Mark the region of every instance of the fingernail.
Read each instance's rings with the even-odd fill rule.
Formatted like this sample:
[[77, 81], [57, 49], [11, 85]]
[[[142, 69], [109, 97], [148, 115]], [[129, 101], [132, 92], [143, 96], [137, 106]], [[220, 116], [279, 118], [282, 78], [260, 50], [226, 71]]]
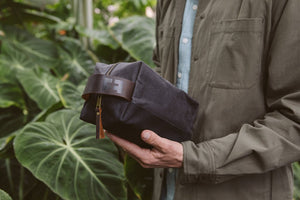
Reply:
[[142, 136], [144, 140], [148, 140], [150, 137], [151, 133], [147, 131], [145, 132], [143, 132]]

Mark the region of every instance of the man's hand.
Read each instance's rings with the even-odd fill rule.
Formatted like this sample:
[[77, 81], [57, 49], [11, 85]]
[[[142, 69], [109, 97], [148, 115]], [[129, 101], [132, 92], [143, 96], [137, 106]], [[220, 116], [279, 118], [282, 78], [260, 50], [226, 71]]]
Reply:
[[141, 134], [142, 140], [154, 147], [151, 149], [146, 149], [142, 148], [135, 144], [109, 133], [107, 133], [107, 136], [135, 159], [145, 168], [169, 167], [178, 168], [182, 166], [183, 160], [183, 148], [182, 144], [163, 138], [159, 136], [153, 132], [148, 130], [144, 130]]

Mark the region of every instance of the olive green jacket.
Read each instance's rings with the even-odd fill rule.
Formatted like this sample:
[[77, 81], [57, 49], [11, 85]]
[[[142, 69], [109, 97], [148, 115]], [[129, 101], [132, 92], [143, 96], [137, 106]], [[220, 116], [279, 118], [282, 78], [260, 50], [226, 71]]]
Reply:
[[[300, 160], [300, 0], [199, 0], [199, 4], [194, 27], [190, 77], [188, 94], [199, 102], [200, 106], [195, 124], [194, 135], [192, 141], [183, 142], [184, 156], [183, 166], [179, 171], [176, 185], [175, 200], [184, 200], [292, 200], [293, 177], [291, 163]], [[157, 9], [157, 24], [156, 33], [157, 45], [154, 51], [154, 59], [162, 76], [171, 82], [175, 84], [178, 61], [178, 50], [182, 19], [185, 4], [185, 0], [158, 0]], [[159, 200], [163, 169], [155, 169], [154, 200]]]

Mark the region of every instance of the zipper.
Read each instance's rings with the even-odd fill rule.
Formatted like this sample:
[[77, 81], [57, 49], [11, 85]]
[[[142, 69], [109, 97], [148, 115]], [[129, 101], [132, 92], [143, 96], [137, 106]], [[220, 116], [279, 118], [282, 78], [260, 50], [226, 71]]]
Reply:
[[105, 74], [106, 75], [110, 75], [113, 70], [118, 64], [117, 62], [116, 64], [115, 64], [112, 66], [110, 68]]
[[[102, 102], [102, 96], [101, 94], [97, 96], [96, 111], [96, 139], [103, 139], [105, 137], [103, 128], [102, 119], [102, 106], [101, 108]], [[106, 75], [110, 75], [113, 70], [118, 64], [117, 62], [116, 64], [112, 65], [109, 70], [104, 74]]]

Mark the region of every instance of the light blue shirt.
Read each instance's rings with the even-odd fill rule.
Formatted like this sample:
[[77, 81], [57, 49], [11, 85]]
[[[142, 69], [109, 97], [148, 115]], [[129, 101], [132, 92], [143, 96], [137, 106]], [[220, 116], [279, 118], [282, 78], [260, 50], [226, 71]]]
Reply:
[[181, 89], [187, 93], [188, 91], [189, 76], [191, 60], [192, 40], [193, 34], [193, 30], [195, 18], [198, 7], [198, 1], [200, 0], [186, 0], [186, 2], [183, 19], [182, 25], [182, 29], [180, 38], [179, 49], [179, 57], [178, 70], [176, 86], [180, 89]]
[[[196, 13], [198, 8], [198, 4], [199, 0], [186, 0], [186, 2], [183, 19], [182, 28], [180, 39], [179, 48], [179, 59], [176, 86], [187, 93], [188, 91], [189, 78], [191, 59], [192, 44], [193, 30]], [[161, 200], [173, 200], [175, 192], [176, 172], [178, 171], [173, 169], [168, 169], [166, 172], [166, 179], [165, 186], [162, 193]]]

